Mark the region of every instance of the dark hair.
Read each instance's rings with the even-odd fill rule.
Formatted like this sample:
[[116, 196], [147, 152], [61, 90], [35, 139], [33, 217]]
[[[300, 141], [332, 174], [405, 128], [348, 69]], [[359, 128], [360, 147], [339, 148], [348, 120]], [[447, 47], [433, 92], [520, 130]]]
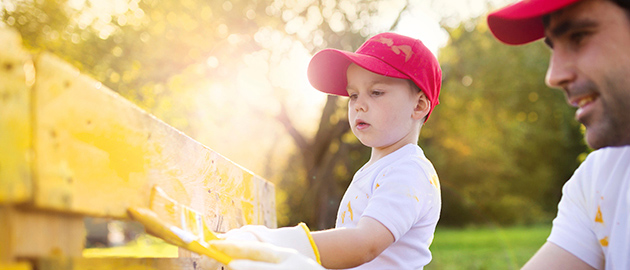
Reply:
[[418, 92], [423, 92], [419, 87], [418, 85], [414, 83], [411, 79], [407, 79], [408, 83], [409, 83], [411, 88], [413, 89], [411, 90], [416, 90]]
[[622, 8], [626, 10], [627, 15], [630, 17], [630, 0], [609, 0], [616, 4]]
[[[625, 10], [626, 16], [627, 14], [628, 19], [630, 19], [630, 0], [607, 0], [614, 3]], [[548, 14], [542, 17], [544, 27], [546, 28], [549, 26], [550, 20], [550, 15]]]

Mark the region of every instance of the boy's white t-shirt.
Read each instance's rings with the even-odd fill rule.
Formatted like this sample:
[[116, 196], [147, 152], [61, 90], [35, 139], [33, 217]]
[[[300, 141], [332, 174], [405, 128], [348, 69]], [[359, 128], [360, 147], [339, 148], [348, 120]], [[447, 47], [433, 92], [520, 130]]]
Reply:
[[439, 217], [441, 208], [440, 186], [436, 171], [431, 163], [425, 156], [419, 145], [409, 144], [382, 158], [367, 168], [362, 168], [355, 174], [351, 183], [343, 197], [337, 215], [336, 228], [344, 227], [349, 228], [356, 227], [361, 217], [366, 216], [375, 219], [388, 228], [395, 238], [395, 242], [373, 260], [354, 269], [421, 269], [431, 261], [431, 254], [429, 249]]
[[630, 168], [630, 146], [611, 147], [598, 150], [591, 153], [575, 172], [569, 181], [564, 185], [562, 198], [558, 207], [558, 214], [553, 223], [553, 227], [548, 240], [573, 254], [596, 269], [630, 269]]

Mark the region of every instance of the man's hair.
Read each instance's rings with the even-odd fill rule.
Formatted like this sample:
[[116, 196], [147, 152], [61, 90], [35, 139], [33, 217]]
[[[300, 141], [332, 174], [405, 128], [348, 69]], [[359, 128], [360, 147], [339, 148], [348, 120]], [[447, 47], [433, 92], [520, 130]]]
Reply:
[[619, 6], [625, 9], [628, 16], [629, 15], [630, 17], [630, 0], [610, 0]]
[[[607, 0], [614, 3], [625, 10], [626, 15], [630, 21], [630, 0]], [[550, 15], [548, 14], [542, 17], [544, 27], [546, 28], [549, 26], [550, 20]]]

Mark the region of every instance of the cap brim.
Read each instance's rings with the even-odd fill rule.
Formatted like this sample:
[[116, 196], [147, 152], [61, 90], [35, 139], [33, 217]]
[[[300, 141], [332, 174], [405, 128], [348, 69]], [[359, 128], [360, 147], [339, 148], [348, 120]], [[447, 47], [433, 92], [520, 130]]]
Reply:
[[579, 1], [580, 0], [557, 0], [553, 1], [547, 0], [523, 0], [489, 14], [487, 20], [490, 30], [497, 39], [507, 44], [514, 45], [524, 44], [544, 37], [544, 26], [542, 20], [542, 16], [546, 15]]
[[313, 87], [320, 91], [333, 95], [348, 96], [347, 89], [347, 80], [346, 73], [348, 67], [352, 62], [363, 68], [372, 72], [385, 76], [406, 79], [410, 79], [408, 76], [400, 72], [388, 64], [377, 58], [372, 56], [333, 49], [324, 49], [313, 56], [309, 64], [307, 73], [309, 81]]

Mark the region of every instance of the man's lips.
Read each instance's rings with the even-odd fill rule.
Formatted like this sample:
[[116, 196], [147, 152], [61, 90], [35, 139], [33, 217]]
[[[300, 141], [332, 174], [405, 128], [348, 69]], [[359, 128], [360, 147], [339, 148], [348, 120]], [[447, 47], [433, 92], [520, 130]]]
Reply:
[[592, 102], [596, 99], [597, 96], [595, 95], [588, 95], [590, 96], [586, 96], [578, 98], [571, 102], [572, 105], [579, 108], [583, 107], [588, 104]]
[[594, 94], [591, 95], [583, 96], [574, 99], [570, 102], [572, 106], [579, 108], [576, 112], [576, 119], [580, 119], [582, 115], [588, 112], [588, 109], [593, 102], [597, 99], [598, 95]]

